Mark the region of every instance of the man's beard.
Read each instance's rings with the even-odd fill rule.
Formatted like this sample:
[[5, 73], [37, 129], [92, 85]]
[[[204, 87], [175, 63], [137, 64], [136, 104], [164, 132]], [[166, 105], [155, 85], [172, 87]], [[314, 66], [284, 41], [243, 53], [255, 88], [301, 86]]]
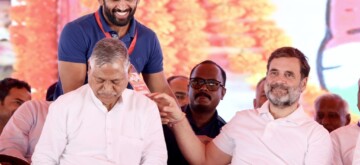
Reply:
[[[134, 18], [135, 10], [136, 12], [136, 7], [133, 9], [130, 8], [125, 10], [115, 9], [111, 9], [107, 7], [105, 1], [104, 2], [103, 10], [105, 11], [105, 15], [112, 24], [116, 26], [125, 26]], [[117, 12], [129, 12], [128, 18], [120, 20], [116, 18], [115, 13]]]
[[[299, 87], [288, 87], [281, 84], [275, 84], [269, 85], [271, 84], [265, 84], [265, 92], [267, 97], [271, 103], [278, 107], [283, 108], [293, 105], [296, 101], [297, 102], [300, 96], [301, 92], [299, 89], [301, 88]], [[278, 95], [279, 96], [273, 94], [272, 91], [277, 89], [278, 88], [279, 88], [286, 91], [286, 94], [282, 94]]]

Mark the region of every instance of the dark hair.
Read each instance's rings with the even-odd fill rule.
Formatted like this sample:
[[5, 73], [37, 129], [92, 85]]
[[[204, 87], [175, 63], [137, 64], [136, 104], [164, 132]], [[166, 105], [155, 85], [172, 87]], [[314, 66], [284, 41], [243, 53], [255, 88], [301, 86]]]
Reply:
[[57, 82], [54, 83], [48, 87], [46, 94], [46, 101], [54, 101], [54, 97], [53, 99], [54, 94], [57, 84]]
[[276, 58], [287, 57], [293, 57], [298, 59], [300, 63], [300, 67], [301, 77], [302, 78], [308, 77], [310, 71], [310, 67], [308, 63], [307, 58], [301, 51], [295, 48], [291, 47], [282, 47], [277, 49], [270, 55], [270, 56], [268, 60], [267, 67], [267, 72], [269, 69], [269, 67], [272, 60]]
[[178, 78], [182, 78], [188, 80], [188, 77], [180, 75], [173, 75], [175, 76], [171, 76], [167, 78], [168, 85], [169, 84], [170, 84], [171, 81]]
[[10, 78], [6, 78], [0, 81], [0, 101], [3, 102], [5, 98], [9, 93], [9, 91], [13, 88], [17, 88], [19, 89], [24, 88], [29, 92], [31, 92], [31, 88], [29, 84], [27, 82], [18, 80], [19, 79]]
[[223, 81], [224, 85], [223, 83], [224, 87], [226, 83], [226, 73], [222, 68], [221, 66], [220, 66], [216, 63], [210, 60], [206, 60], [198, 64], [194, 67], [193, 67], [191, 71], [190, 76], [191, 78], [191, 76], [193, 73], [193, 72], [195, 69], [196, 68], [200, 65], [203, 64], [212, 64], [216, 66], [221, 70], [221, 74]]

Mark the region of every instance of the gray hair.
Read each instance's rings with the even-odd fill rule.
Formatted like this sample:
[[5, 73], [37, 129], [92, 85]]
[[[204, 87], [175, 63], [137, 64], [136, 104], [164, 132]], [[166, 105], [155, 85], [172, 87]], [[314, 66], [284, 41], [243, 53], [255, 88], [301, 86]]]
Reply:
[[95, 44], [93, 51], [89, 60], [90, 67], [94, 67], [94, 65], [99, 66], [110, 63], [114, 63], [115, 61], [120, 60], [124, 62], [124, 66], [126, 71], [130, 65], [127, 47], [126, 46], [123, 42], [118, 39], [109, 38], [105, 38], [100, 40]]

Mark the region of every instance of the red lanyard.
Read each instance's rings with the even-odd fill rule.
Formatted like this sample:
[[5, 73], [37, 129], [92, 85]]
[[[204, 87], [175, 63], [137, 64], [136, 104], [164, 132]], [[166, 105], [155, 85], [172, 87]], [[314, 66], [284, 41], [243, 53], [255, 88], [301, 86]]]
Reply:
[[[96, 21], [98, 25], [104, 34], [106, 38], [112, 38], [110, 33], [109, 32], [105, 32], [105, 31], [102, 25], [100, 18], [99, 11], [98, 11], [94, 13], [95, 15]], [[128, 54], [131, 55], [133, 51], [137, 41], [137, 29], [136, 29], [134, 38], [133, 39], [128, 49]]]

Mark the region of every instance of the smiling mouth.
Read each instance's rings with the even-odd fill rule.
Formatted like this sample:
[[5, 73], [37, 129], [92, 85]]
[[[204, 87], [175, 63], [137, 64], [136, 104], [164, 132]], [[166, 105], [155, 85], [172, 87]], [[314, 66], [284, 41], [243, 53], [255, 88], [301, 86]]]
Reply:
[[128, 11], [122, 12], [120, 12], [118, 11], [114, 13], [117, 15], [122, 16], [126, 16], [129, 12]]

